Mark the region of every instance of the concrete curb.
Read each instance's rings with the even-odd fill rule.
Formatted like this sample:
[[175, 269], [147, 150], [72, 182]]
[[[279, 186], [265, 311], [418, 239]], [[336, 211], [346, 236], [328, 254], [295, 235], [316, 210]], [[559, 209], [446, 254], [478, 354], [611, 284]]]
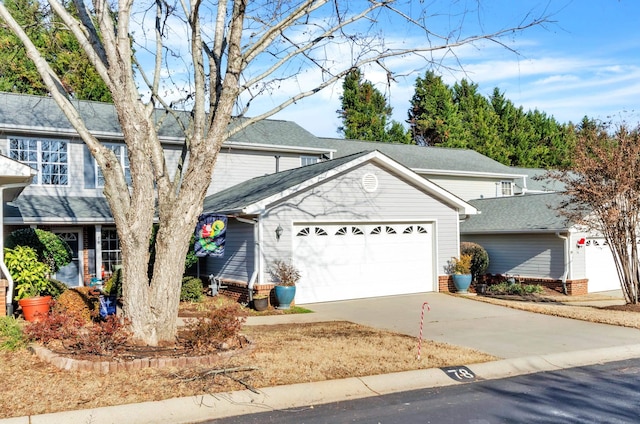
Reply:
[[[426, 388], [450, 386], [460, 383], [452, 379], [439, 368], [381, 375], [263, 388], [258, 395], [248, 390], [170, 399], [159, 401], [40, 415], [11, 418], [0, 420], [0, 424], [42, 424], [75, 423], [110, 424], [115, 423], [148, 424], [171, 423], [190, 423], [281, 409], [311, 406], [321, 404]], [[534, 356], [467, 365], [479, 379], [489, 380], [610, 362], [640, 357], [640, 343], [626, 346]]]

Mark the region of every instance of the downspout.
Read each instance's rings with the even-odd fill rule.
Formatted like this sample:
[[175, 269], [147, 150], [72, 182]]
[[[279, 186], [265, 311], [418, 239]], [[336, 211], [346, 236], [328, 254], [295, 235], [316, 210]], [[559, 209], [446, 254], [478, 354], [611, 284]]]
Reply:
[[562, 283], [562, 288], [563, 294], [567, 295], [567, 289], [566, 282], [568, 277], [570, 264], [570, 244], [569, 237], [561, 235], [559, 231], [556, 231], [555, 235], [564, 241], [564, 247], [565, 263], [564, 272], [561, 279]]
[[6, 298], [6, 316], [12, 316], [14, 312], [13, 307], [14, 281], [9, 272], [4, 261], [4, 191], [5, 189], [25, 187], [30, 183], [16, 183], [12, 184], [7, 184], [0, 187], [0, 269], [8, 282], [8, 292]]
[[234, 217], [237, 221], [254, 225], [254, 237], [255, 241], [254, 248], [254, 269], [251, 276], [247, 286], [248, 294], [248, 299], [250, 303], [253, 299], [253, 291], [256, 282], [260, 274], [261, 260], [261, 224], [258, 218], [252, 220], [238, 217]]

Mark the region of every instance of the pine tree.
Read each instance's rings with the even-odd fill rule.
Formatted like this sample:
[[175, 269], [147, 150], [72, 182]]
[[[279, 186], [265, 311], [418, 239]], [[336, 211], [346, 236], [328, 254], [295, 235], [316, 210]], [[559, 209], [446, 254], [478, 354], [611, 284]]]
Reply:
[[452, 92], [442, 80], [440, 76], [436, 76], [434, 72], [428, 71], [423, 78], [417, 77], [415, 85], [415, 91], [411, 101], [411, 106], [408, 113], [411, 136], [416, 144], [426, 146], [441, 145], [445, 144], [460, 147], [466, 147], [464, 133], [456, 105], [453, 103]]
[[[4, 4], [22, 25], [25, 30], [57, 74], [61, 76], [62, 82], [66, 90], [76, 98], [84, 100], [111, 101], [111, 96], [105, 84], [91, 65], [78, 44], [77, 40], [58, 18], [34, 0], [5, 0]], [[24, 48], [12, 31], [0, 26], [0, 91], [42, 95], [49, 94], [32, 61], [27, 58]]]
[[373, 86], [372, 82], [362, 80], [362, 75], [359, 69], [353, 69], [346, 76], [343, 84], [342, 109], [337, 112], [342, 119], [343, 125], [338, 129], [346, 138], [370, 141], [407, 143], [411, 140], [401, 124], [395, 121], [388, 122], [391, 115], [392, 110], [383, 94]]

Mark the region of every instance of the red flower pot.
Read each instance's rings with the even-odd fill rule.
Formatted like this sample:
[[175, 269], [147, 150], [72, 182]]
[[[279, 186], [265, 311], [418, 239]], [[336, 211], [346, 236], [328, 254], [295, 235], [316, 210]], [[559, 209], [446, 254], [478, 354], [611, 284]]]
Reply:
[[39, 296], [37, 297], [27, 298], [19, 300], [18, 302], [22, 309], [22, 312], [25, 320], [30, 322], [37, 321], [42, 317], [46, 316], [49, 312], [52, 300], [51, 296]]

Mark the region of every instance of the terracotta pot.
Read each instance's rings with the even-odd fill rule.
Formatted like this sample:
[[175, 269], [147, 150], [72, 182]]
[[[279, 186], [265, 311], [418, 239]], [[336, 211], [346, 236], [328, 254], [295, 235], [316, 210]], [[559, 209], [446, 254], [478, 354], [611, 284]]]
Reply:
[[27, 298], [19, 300], [18, 302], [21, 307], [24, 318], [27, 321], [33, 322], [38, 321], [49, 313], [50, 308], [52, 299], [51, 296], [36, 296], [38, 297]]

